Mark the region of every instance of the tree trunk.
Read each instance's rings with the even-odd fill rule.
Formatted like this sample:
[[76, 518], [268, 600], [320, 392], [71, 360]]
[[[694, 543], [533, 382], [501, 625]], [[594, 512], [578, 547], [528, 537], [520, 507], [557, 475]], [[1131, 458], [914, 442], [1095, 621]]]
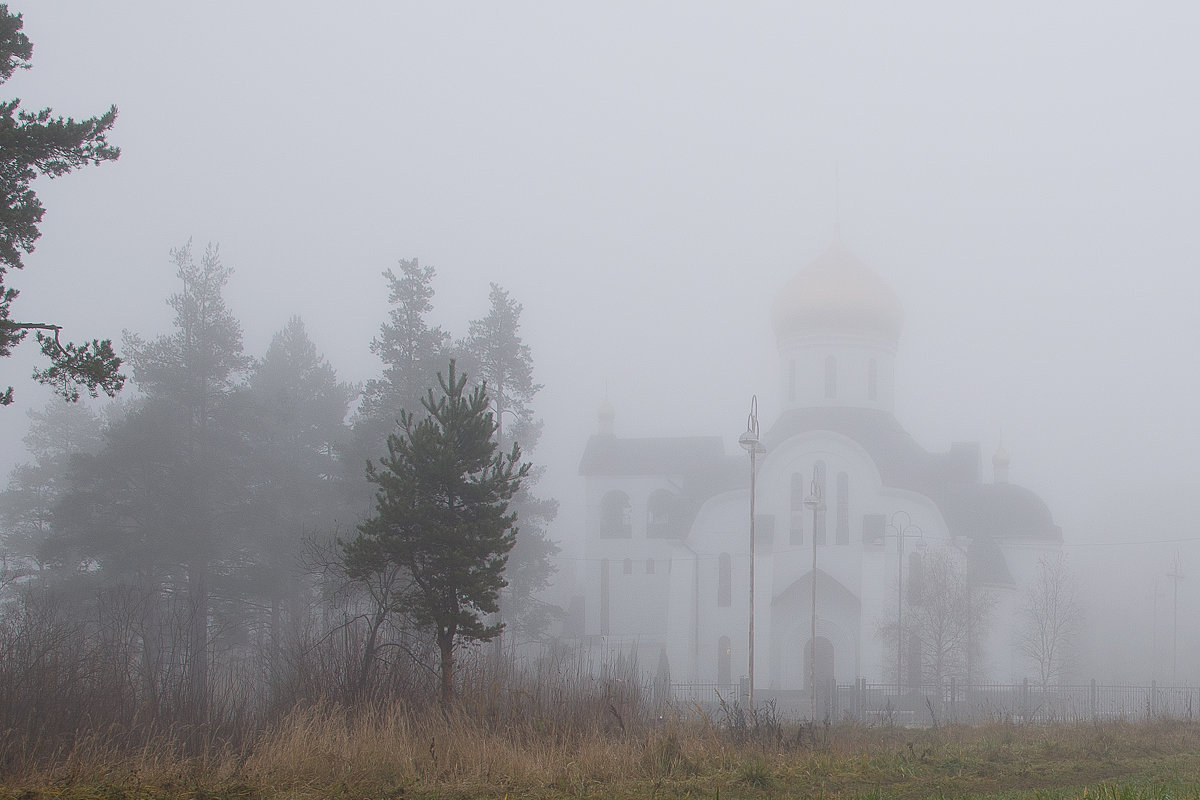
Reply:
[[358, 676], [354, 690], [355, 697], [360, 699], [364, 696], [374, 663], [375, 655], [377, 648], [378, 633], [387, 617], [387, 607], [381, 604], [377, 608], [368, 633], [368, 638], [364, 648]]
[[443, 706], [448, 706], [454, 697], [454, 632], [444, 629], [439, 629], [437, 639], [440, 651], [441, 702]]

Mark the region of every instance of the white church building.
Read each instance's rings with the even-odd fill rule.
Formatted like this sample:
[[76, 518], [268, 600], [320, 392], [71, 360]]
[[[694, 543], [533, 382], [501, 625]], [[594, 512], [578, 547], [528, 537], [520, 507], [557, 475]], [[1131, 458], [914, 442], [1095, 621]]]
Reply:
[[[985, 480], [979, 443], [955, 443], [947, 452], [930, 452], [917, 443], [894, 416], [895, 362], [904, 314], [894, 291], [838, 241], [782, 288], [772, 308], [781, 392], [769, 405], [782, 410], [773, 422], [764, 420], [754, 486], [754, 684], [761, 693], [807, 690], [811, 668], [816, 681], [914, 683], [929, 679], [918, 644], [897, 642], [897, 614], [912, 613], [897, 600], [922, 582], [923, 565], [935, 554], [958, 570], [971, 591], [991, 608], [990, 623], [980, 631], [959, 681], [1012, 681], [1036, 673], [1020, 650], [1020, 608], [1041, 559], [1059, 553], [1062, 535], [1045, 503], [1032, 492], [1008, 482], [1008, 455], [998, 450]], [[582, 600], [576, 602], [576, 633], [607, 656], [635, 650], [643, 668], [668, 670], [673, 682], [735, 684], [749, 673], [751, 460], [745, 451], [726, 452], [721, 437], [623, 438], [614, 434], [614, 414], [606, 403], [581, 460], [587, 507]], [[812, 635], [814, 582], [816, 637]]]

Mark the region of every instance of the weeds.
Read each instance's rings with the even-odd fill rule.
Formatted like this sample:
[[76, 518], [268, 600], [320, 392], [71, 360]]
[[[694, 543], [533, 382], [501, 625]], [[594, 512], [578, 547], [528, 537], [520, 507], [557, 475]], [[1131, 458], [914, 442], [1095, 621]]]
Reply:
[[[769, 701], [753, 709], [726, 701], [710, 716], [701, 706], [678, 707], [656, 701], [629, 672], [614, 669], [597, 679], [581, 668], [503, 674], [467, 669], [458, 704], [446, 709], [380, 693], [367, 702], [324, 699], [299, 703], [288, 711], [238, 727], [232, 736], [194, 726], [83, 728], [66, 737], [32, 741], [39, 734], [14, 727], [0, 730], [0, 796], [74, 800], [237, 798], [241, 800], [332, 797], [430, 798], [437, 797], [658, 797], [769, 796], [884, 797], [937, 794], [984, 795], [1014, 786], [1039, 785], [1044, 797], [1098, 797], [1117, 800], [1114, 787], [1134, 787], [1132, 797], [1160, 797], [1139, 784], [1118, 782], [1119, 776], [1154, 769], [1154, 775], [1200, 775], [1200, 726], [1185, 722], [1020, 724], [999, 722], [969, 728], [939, 719], [937, 728], [920, 729], [825, 720], [799, 723], [784, 720]], [[1198, 785], [1181, 785], [1172, 796], [1197, 796]]]

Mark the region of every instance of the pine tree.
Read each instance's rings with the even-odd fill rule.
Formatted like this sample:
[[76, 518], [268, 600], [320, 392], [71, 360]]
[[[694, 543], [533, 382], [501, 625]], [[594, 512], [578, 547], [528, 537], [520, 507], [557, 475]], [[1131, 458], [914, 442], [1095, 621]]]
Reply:
[[[22, 322], [11, 319], [12, 304], [20, 293], [6, 284], [9, 270], [23, 269], [23, 256], [32, 252], [40, 235], [40, 226], [45, 210], [31, 185], [40, 176], [55, 178], [87, 165], [117, 159], [121, 151], [107, 142], [107, 135], [115, 123], [117, 112], [115, 105], [102, 115], [79, 121], [54, 117], [50, 108], [32, 112], [20, 109], [20, 100], [0, 101], [0, 358], [6, 357], [34, 329], [42, 351], [51, 364], [33, 374], [38, 381], [55, 387], [56, 393], [68, 400], [78, 400], [80, 384], [95, 398], [101, 390], [112, 397], [126, 380], [119, 372], [121, 363], [108, 339], [77, 344], [60, 342], [61, 325], [42, 322]], [[0, 4], [0, 84], [5, 83], [17, 69], [29, 69], [33, 48], [23, 29], [22, 15], [10, 13], [6, 4]], [[0, 392], [0, 406], [13, 403], [13, 387]]]
[[89, 406], [55, 400], [40, 411], [29, 410], [30, 428], [23, 441], [34, 460], [19, 465], [11, 472], [8, 486], [0, 495], [0, 521], [3, 525], [2, 534], [8, 568], [18, 572], [35, 571], [41, 575], [47, 565], [45, 546], [53, 531], [53, 509], [61, 497], [71, 461], [76, 455], [96, 452], [100, 447], [101, 421]]
[[418, 259], [400, 259], [398, 265], [399, 275], [389, 269], [382, 274], [389, 284], [389, 302], [393, 307], [389, 313], [389, 321], [382, 325], [379, 334], [370, 344], [371, 352], [381, 359], [384, 367], [382, 377], [366, 382], [355, 425], [356, 446], [361, 459], [351, 465], [358, 475], [363, 462], [382, 450], [390, 434], [395, 430], [401, 411], [418, 412], [426, 389], [434, 384], [438, 369], [446, 361], [449, 335], [437, 326], [430, 326], [428, 316], [432, 309], [434, 267], [420, 267]]
[[[56, 513], [58, 552], [75, 559], [76, 572], [90, 581], [130, 586], [147, 599], [148, 612], [164, 620], [171, 606], [190, 621], [178, 648], [187, 654], [187, 703], [200, 720], [205, 718], [209, 691], [210, 629], [215, 583], [229, 582], [232, 566], [247, 558], [248, 545], [234, 521], [247, 502], [245, 437], [241, 431], [237, 393], [250, 360], [243, 354], [241, 326], [226, 305], [222, 293], [231, 271], [222, 265], [217, 248], [210, 245], [196, 262], [190, 243], [170, 253], [182, 288], [167, 301], [175, 311], [174, 331], [147, 342], [133, 335], [125, 339], [134, 380], [144, 395], [141, 406], [108, 431], [107, 446], [96, 456], [79, 459], [71, 473], [72, 489]], [[154, 664], [159, 643], [147, 639], [143, 663]], [[157, 629], [158, 621], [147, 622], [147, 630]]]
[[[489, 295], [489, 310], [486, 316], [469, 324], [468, 337], [458, 346], [466, 355], [470, 369], [486, 384], [497, 426], [496, 439], [502, 451], [519, 442], [523, 452], [530, 453], [540, 439], [542, 424], [534, 415], [533, 400], [543, 386], [534, 381], [531, 349], [520, 336], [522, 305], [513, 299], [508, 291], [492, 282]], [[548, 528], [557, 514], [557, 500], [537, 498], [531, 491], [543, 472], [538, 468], [532, 472], [513, 499], [513, 507], [521, 521], [520, 532], [510, 557], [507, 575], [509, 585], [501, 595], [500, 620], [521, 637], [534, 639], [544, 635], [558, 610], [539, 600], [537, 594], [548, 586], [554, 574], [553, 558], [560, 549], [548, 536]]]
[[282, 641], [285, 617], [294, 632], [299, 620], [305, 585], [297, 574], [304, 538], [328, 534], [349, 516], [342, 460], [348, 434], [345, 418], [355, 389], [339, 381], [333, 367], [319, 354], [299, 317], [294, 317], [273, 338], [267, 352], [250, 375], [244, 413], [249, 442], [249, 471], [253, 476], [245, 534], [255, 553], [243, 572], [246, 594], [263, 597], [270, 612], [269, 630], [276, 649]]
[[378, 486], [376, 514], [359, 527], [359, 535], [344, 547], [347, 570], [352, 577], [365, 578], [399, 569], [405, 572], [409, 587], [398, 597], [393, 610], [407, 614], [416, 626], [432, 628], [440, 656], [441, 699], [446, 704], [454, 696], [454, 653], [462, 643], [494, 639], [503, 626], [485, 623], [485, 616], [497, 612], [499, 591], [505, 586], [504, 570], [516, 536], [516, 515], [509, 510], [509, 502], [530, 470], [530, 464], [519, 464], [520, 448], [514, 445], [508, 454], [502, 454], [495, 439], [497, 425], [483, 385], [466, 394], [467, 375], [458, 375], [452, 359], [446, 377], [439, 373], [440, 398], [430, 389], [421, 403], [428, 415], [419, 420], [409, 411], [401, 411], [399, 433], [388, 436], [387, 456], [368, 469], [369, 480]]

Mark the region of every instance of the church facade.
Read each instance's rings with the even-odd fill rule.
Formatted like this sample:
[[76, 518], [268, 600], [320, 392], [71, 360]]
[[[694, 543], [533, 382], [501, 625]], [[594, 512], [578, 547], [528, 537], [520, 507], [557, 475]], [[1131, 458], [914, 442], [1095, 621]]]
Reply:
[[[985, 481], [980, 445], [960, 442], [945, 452], [929, 452], [917, 443], [894, 416], [895, 358], [904, 319], [895, 292], [838, 241], [782, 289], [772, 309], [782, 395], [769, 405], [783, 410], [762, 433], [754, 460], [754, 682], [760, 691], [802, 691], [814, 683], [866, 681], [911, 684], [954, 678], [962, 682], [1009, 681], [1034, 673], [1020, 647], [1023, 594], [1043, 559], [1059, 553], [1062, 535], [1044, 501], [1008, 481], [1008, 456], [1000, 449], [992, 459], [993, 474]], [[751, 459], [746, 452], [726, 453], [721, 437], [620, 438], [607, 400], [581, 460], [587, 508], [582, 634], [585, 641], [608, 654], [636, 651], [643, 666], [668, 671], [673, 682], [733, 685], [749, 673]]]

